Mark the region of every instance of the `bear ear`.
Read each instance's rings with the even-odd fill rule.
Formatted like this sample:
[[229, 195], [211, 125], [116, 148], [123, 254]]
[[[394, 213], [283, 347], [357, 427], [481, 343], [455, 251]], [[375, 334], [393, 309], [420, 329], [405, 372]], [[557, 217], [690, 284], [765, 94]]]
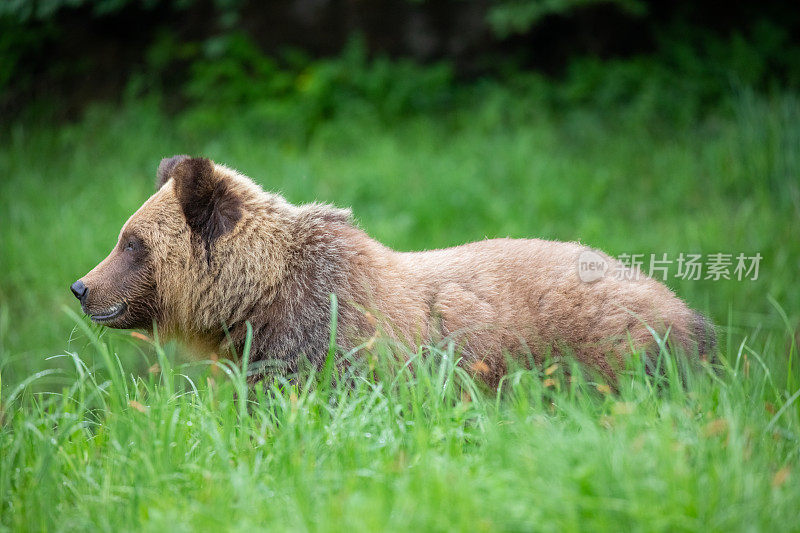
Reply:
[[202, 238], [208, 251], [213, 241], [232, 230], [241, 217], [241, 199], [232, 189], [230, 178], [215, 171], [214, 162], [205, 158], [187, 158], [177, 162], [170, 174], [174, 182], [176, 196], [190, 229]]
[[185, 160], [191, 158], [187, 155], [177, 155], [167, 158], [163, 158], [160, 163], [157, 171], [156, 184], [156, 191], [160, 190], [165, 183], [172, 177], [172, 172], [177, 164]]

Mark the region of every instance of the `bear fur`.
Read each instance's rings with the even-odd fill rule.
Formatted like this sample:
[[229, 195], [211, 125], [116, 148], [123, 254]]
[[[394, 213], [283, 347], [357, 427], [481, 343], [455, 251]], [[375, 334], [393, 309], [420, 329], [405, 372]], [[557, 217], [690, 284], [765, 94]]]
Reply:
[[[579, 255], [590, 249], [580, 244], [531, 239], [492, 239], [441, 250], [398, 253], [373, 240], [353, 223], [350, 211], [319, 204], [294, 206], [281, 197], [264, 191], [247, 177], [208, 159], [177, 156], [162, 160], [157, 173], [157, 191], [127, 221], [111, 254], [81, 280], [87, 291], [80, 298], [84, 312], [97, 322], [116, 328], [157, 328], [162, 337], [178, 338], [203, 353], [225, 355], [242, 352], [249, 321], [253, 330], [250, 360], [266, 373], [292, 374], [303, 357], [319, 366], [327, 354], [330, 334], [332, 292], [338, 300], [337, 343], [347, 351], [378, 335], [413, 346], [451, 340], [460, 348], [464, 364], [493, 385], [505, 374], [508, 356], [532, 356], [537, 363], [547, 356], [568, 353], [612, 379], [632, 350], [653, 350], [655, 342], [651, 329], [685, 353], [703, 356], [714, 350], [713, 326], [661, 283], [643, 275], [631, 280], [608, 275], [589, 283], [580, 280], [577, 268]], [[626, 268], [609, 256], [593, 250], [613, 268]]]

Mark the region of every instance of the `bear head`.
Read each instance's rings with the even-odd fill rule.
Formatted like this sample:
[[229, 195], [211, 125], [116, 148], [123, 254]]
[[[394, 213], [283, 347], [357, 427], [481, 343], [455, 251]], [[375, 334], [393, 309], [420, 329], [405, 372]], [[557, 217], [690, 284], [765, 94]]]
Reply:
[[[266, 193], [246, 177], [207, 159], [181, 155], [163, 159], [158, 167], [156, 192], [130, 217], [121, 230], [117, 245], [103, 261], [70, 287], [80, 301], [83, 310], [94, 322], [117, 328], [151, 328], [155, 323], [162, 330], [195, 335], [220, 329], [219, 325], [237, 320], [254, 295], [266, 293], [280, 276], [282, 251], [290, 239], [286, 225], [274, 219], [291, 217], [292, 206], [280, 197]], [[262, 269], [247, 268], [241, 263], [269, 265]]]

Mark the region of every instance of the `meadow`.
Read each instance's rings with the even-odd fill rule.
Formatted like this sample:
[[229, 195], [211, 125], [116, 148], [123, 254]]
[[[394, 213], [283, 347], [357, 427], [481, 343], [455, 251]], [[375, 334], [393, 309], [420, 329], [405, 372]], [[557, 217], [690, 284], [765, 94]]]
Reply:
[[[158, 98], [130, 98], [117, 105], [94, 105], [77, 121], [55, 125], [30, 118], [3, 126], [0, 158], [0, 530], [252, 530], [373, 531], [377, 530], [674, 531], [800, 530], [800, 376], [797, 347], [800, 310], [800, 97], [790, 92], [733, 91], [725, 104], [705, 114], [678, 120], [632, 105], [562, 107], [538, 98], [533, 84], [517, 87], [471, 87], [450, 104], [436, 110], [386, 117], [367, 102], [355, 101], [297, 133], [286, 121], [267, 122], [232, 111], [210, 119], [201, 109], [168, 115]], [[296, 382], [248, 391], [240, 364], [194, 361], [182, 347], [89, 324], [67, 288], [109, 252], [125, 219], [152, 193], [159, 158], [178, 153], [203, 155], [233, 167], [294, 202], [322, 201], [352, 207], [359, 225], [377, 239], [398, 250], [430, 249], [499, 236], [575, 240], [619, 254], [742, 253], [763, 256], [757, 280], [680, 280], [672, 263], [666, 284], [717, 324], [720, 369], [706, 369], [683, 382], [672, 372], [648, 378], [635, 358], [615, 392], [561, 363], [512, 373], [499, 391], [488, 391], [459, 368], [451, 346], [437, 346], [431, 359], [410, 352], [408, 366], [391, 365], [388, 356], [350, 377], [305, 375]]]

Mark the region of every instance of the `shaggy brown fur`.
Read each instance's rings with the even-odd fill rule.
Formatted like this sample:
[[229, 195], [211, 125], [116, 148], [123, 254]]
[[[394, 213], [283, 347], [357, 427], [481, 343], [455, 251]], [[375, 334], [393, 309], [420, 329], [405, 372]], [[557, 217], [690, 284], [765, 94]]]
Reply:
[[[241, 353], [249, 321], [254, 329], [251, 359], [284, 374], [295, 370], [302, 355], [319, 365], [327, 352], [330, 327], [330, 293], [339, 298], [338, 343], [348, 350], [377, 333], [411, 345], [451, 339], [462, 349], [465, 362], [480, 370], [484, 380], [495, 385], [506, 370], [506, 356], [531, 354], [538, 363], [547, 354], [574, 353], [577, 358], [613, 378], [626, 353], [655, 346], [649, 327], [689, 353], [708, 353], [714, 349], [713, 327], [701, 316], [691, 310], [664, 285], [644, 276], [632, 281], [609, 276], [588, 284], [580, 280], [577, 273], [578, 256], [588, 248], [580, 244], [537, 240], [492, 239], [443, 250], [402, 253], [385, 248], [354, 225], [349, 211], [318, 204], [292, 206], [281, 197], [263, 191], [248, 178], [207, 159], [178, 156], [163, 160], [158, 170], [157, 192], [124, 224], [116, 250], [81, 280], [89, 290], [82, 302], [85, 313], [110, 327], [148, 327], [154, 320], [162, 334], [179, 338], [204, 352]], [[620, 263], [598, 252], [613, 267]]]

